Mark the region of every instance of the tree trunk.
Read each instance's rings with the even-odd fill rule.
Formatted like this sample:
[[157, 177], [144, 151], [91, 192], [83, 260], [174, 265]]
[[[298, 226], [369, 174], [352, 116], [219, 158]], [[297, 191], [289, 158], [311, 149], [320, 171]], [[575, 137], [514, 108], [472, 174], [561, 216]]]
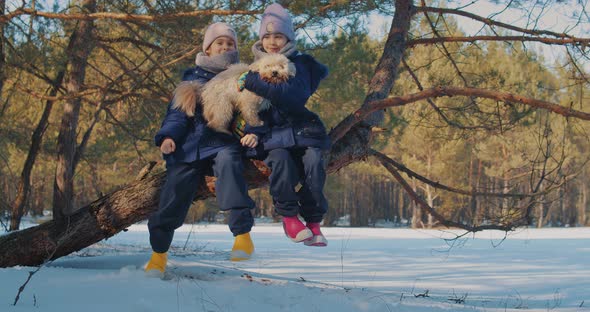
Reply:
[[396, 192], [398, 199], [398, 212], [400, 225], [408, 225], [408, 215], [406, 207], [407, 207], [406, 203], [406, 199], [400, 185], [396, 183]]
[[[423, 228], [422, 215], [419, 205], [414, 201], [411, 201], [412, 212], [411, 227], [411, 228], [415, 229], [421, 227], [419, 228]], [[416, 181], [413, 177], [411, 180], [412, 189], [416, 194], [417, 192], [417, 188]]]
[[[426, 195], [426, 201], [429, 206], [433, 208], [435, 208], [434, 203], [435, 198], [439, 195], [433, 195], [434, 191], [433, 188], [429, 185], [427, 184], [423, 189]], [[427, 157], [427, 171], [426, 173], [428, 177], [430, 177], [432, 172], [432, 156], [429, 154]], [[428, 228], [432, 228], [435, 220], [433, 215], [429, 213], [428, 212], [427, 219], [427, 226]]]
[[[59, 219], [74, 213], [73, 196], [74, 192], [73, 181], [75, 170], [75, 164], [77, 144], [76, 136], [77, 132], [79, 115], [82, 101], [80, 97], [68, 99], [65, 104], [58, 137], [57, 148], [57, 162], [54, 186], [53, 205], [53, 215], [54, 219]], [[67, 93], [72, 94], [76, 94], [81, 91], [85, 79], [87, 59], [94, 46], [93, 41], [93, 33], [94, 25], [93, 20], [82, 20], [72, 35], [72, 51], [68, 55], [68, 61], [70, 65], [69, 76], [67, 80], [66, 87]], [[83, 11], [91, 13], [96, 11], [96, 0], [84, 0], [82, 4]]]
[[[391, 91], [395, 79], [398, 75], [398, 68], [406, 48], [407, 35], [410, 27], [410, 22], [412, 17], [415, 12], [412, 0], [397, 0], [395, 3], [395, 11], [388, 37], [384, 47], [383, 53], [376, 68], [375, 73], [369, 83], [367, 95], [362, 106], [368, 106], [370, 102], [387, 98]], [[368, 127], [358, 124], [350, 130], [345, 129], [346, 123], [346, 118], [329, 133], [334, 143], [332, 150], [332, 154], [333, 159], [337, 159], [343, 163], [330, 162], [337, 167], [342, 167], [353, 162], [366, 158], [368, 154], [368, 147], [372, 138], [372, 134]], [[370, 125], [377, 125], [382, 121], [384, 114], [382, 110], [372, 113], [365, 121]], [[356, 147], [353, 153], [344, 153], [348, 155], [341, 155], [341, 150], [349, 150], [350, 145]]]
[[581, 194], [580, 213], [580, 225], [582, 226], [586, 226], [587, 224], [587, 218], [586, 214], [587, 204], [587, 188], [586, 184], [582, 183], [580, 183]]
[[[473, 159], [473, 154], [471, 162], [473, 166], [477, 166], [477, 169], [473, 168], [470, 177], [470, 186], [473, 192], [480, 189], [480, 184], [482, 165], [481, 161], [478, 159]], [[470, 201], [470, 208], [472, 216], [472, 224], [477, 225], [483, 222], [479, 215], [478, 203], [479, 203], [477, 196], [471, 196]]]
[[[545, 215], [546, 195], [542, 194], [538, 203], [538, 209], [537, 228], [542, 228], [544, 224], [545, 220], [544, 219]], [[541, 184], [539, 188], [539, 192], [543, 192], [544, 190], [544, 182], [541, 182]]]
[[[4, 102], [2, 95], [4, 79], [5, 79], [5, 63], [4, 44], [5, 40], [4, 33], [4, 23], [0, 23], [0, 102]], [[5, 13], [5, 0], [0, 0], [0, 16], [4, 15]]]
[[[54, 101], [49, 99], [46, 103], [43, 113], [36, 128], [33, 133], [31, 139], [31, 144], [20, 178], [16, 197], [12, 205], [12, 210], [10, 226], [11, 231], [19, 229], [21, 219], [24, 213], [24, 207], [30, 194], [30, 177], [37, 156], [40, 149], [43, 136], [48, 125], [49, 117], [53, 107]], [[64, 69], [58, 73], [49, 95], [49, 96], [54, 97], [57, 93], [63, 81], [64, 75]]]
[[[426, 201], [429, 206], [434, 208], [434, 203], [435, 195], [434, 197], [432, 193], [433, 193], [432, 188], [430, 185], [426, 185], [426, 187], [425, 191], [427, 196]], [[428, 213], [427, 218], [427, 226], [428, 228], [432, 228], [435, 224], [435, 220], [433, 215]]]
[[31, 207], [32, 205], [31, 211], [32, 215], [37, 216], [43, 216], [44, 208], [44, 195], [46, 187], [46, 176], [41, 176], [38, 181], [38, 187], [33, 187], [30, 195], [31, 201]]
[[[510, 198], [506, 197], [502, 200], [501, 209], [501, 214], [502, 222], [509, 219], [510, 207], [509, 199]], [[509, 185], [510, 178], [507, 171], [504, 169], [502, 170], [505, 170], [502, 179], [503, 186], [502, 193], [505, 194], [509, 193], [510, 190]], [[505, 145], [502, 145], [503, 164], [504, 163], [508, 163], [509, 159], [508, 151]]]
[[[413, 0], [397, 0], [395, 3], [395, 11], [393, 20], [386, 43], [386, 47], [373, 76], [369, 84], [368, 92], [363, 105], [366, 105], [375, 100], [384, 99], [388, 97], [398, 74], [398, 68], [406, 48], [406, 38], [410, 24], [411, 17], [413, 13]], [[369, 124], [373, 126], [379, 125], [382, 121], [384, 116], [384, 110], [380, 110], [371, 114], [365, 121]]]

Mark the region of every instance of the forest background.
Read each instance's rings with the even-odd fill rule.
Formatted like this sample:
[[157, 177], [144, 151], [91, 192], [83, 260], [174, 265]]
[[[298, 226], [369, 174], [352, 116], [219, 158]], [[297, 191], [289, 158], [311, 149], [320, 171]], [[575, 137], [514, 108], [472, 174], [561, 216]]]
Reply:
[[[157, 1], [137, 0], [48, 2], [44, 1], [16, 2], [0, 0], [2, 37], [0, 60], [0, 226], [17, 230], [22, 215], [51, 217], [84, 206], [132, 181], [147, 163], [158, 160], [157, 170], [165, 170], [153, 139], [183, 70], [193, 65], [206, 26], [214, 21], [226, 21], [238, 29], [241, 61], [252, 61], [251, 46], [256, 40], [256, 24], [261, 11], [271, 1]], [[446, 219], [474, 225], [500, 224], [521, 216], [525, 210], [531, 226], [590, 226], [589, 122], [516, 102], [456, 96], [418, 101], [386, 110], [370, 147], [418, 174], [406, 176], [411, 189]], [[433, 86], [464, 86], [512, 93], [558, 104], [567, 109], [589, 111], [585, 45], [566, 46], [555, 60], [546, 60], [540, 50], [523, 39], [464, 41], [425, 41], [429, 38], [456, 38], [476, 35], [509, 37], [509, 30], [484, 27], [466, 35], [457, 17], [431, 13], [414, 15], [407, 39], [414, 42], [405, 52], [390, 96], [405, 96]], [[395, 6], [388, 1], [281, 1], [295, 16], [299, 47], [329, 67], [330, 74], [307, 104], [331, 128], [357, 109], [364, 100], [387, 39], [387, 29], [382, 37], [369, 36], [369, 19], [378, 16], [392, 17]], [[402, 185], [372, 157], [345, 167], [329, 176], [325, 192], [331, 206], [324, 222], [328, 225], [437, 227], [440, 222], [416, 203]], [[526, 25], [535, 28], [538, 17], [555, 7], [574, 5], [570, 26], [580, 32], [589, 23], [583, 1], [506, 1], [506, 7], [523, 14]], [[195, 202], [186, 222], [219, 221], [218, 209], [214, 198]], [[275, 218], [267, 186], [249, 191], [256, 203], [255, 216]], [[75, 18], [78, 13], [103, 12], [105, 16], [92, 19]], [[457, 7], [458, 1], [432, 1], [432, 7]], [[64, 177], [72, 183], [69, 196], [60, 184]], [[200, 11], [208, 13], [182, 17], [182, 12]], [[63, 169], [64, 157], [70, 157], [71, 168]], [[134, 18], [132, 14], [161, 17], [149, 19]], [[476, 9], [478, 0], [462, 9]]]

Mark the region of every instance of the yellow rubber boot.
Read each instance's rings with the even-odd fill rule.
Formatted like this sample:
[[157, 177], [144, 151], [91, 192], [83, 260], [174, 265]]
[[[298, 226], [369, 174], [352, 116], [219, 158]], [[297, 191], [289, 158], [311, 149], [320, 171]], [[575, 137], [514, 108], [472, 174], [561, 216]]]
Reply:
[[245, 233], [236, 236], [234, 242], [231, 253], [230, 260], [233, 261], [241, 261], [250, 259], [254, 251], [254, 246], [249, 233]]
[[145, 272], [151, 275], [152, 274], [159, 276], [163, 276], [166, 268], [167, 260], [167, 253], [161, 253], [153, 252], [151, 257], [145, 269]]

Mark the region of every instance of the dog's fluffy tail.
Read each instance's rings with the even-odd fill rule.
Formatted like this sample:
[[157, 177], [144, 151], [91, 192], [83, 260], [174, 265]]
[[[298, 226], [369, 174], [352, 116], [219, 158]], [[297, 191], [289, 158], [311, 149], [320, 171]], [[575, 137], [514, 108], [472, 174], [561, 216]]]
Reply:
[[197, 103], [201, 101], [201, 90], [202, 86], [200, 83], [193, 81], [182, 81], [174, 91], [173, 104], [172, 108], [177, 109], [185, 113], [188, 117], [193, 117], [194, 115]]

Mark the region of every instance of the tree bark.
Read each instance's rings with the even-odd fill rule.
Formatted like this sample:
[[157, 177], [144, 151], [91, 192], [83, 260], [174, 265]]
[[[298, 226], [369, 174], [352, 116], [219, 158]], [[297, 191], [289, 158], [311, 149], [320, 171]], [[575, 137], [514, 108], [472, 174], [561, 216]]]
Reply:
[[[77, 132], [79, 115], [82, 102], [80, 96], [66, 101], [61, 122], [57, 145], [57, 162], [54, 186], [53, 203], [53, 215], [54, 219], [59, 219], [74, 213], [73, 196], [74, 192], [73, 181], [75, 170], [75, 163], [77, 144]], [[68, 61], [70, 65], [70, 69], [69, 76], [66, 83], [66, 89], [69, 94], [76, 94], [80, 92], [84, 83], [86, 71], [87, 59], [94, 46], [93, 41], [93, 34], [94, 24], [92, 20], [85, 20], [80, 22], [72, 36], [72, 49], [68, 56]], [[96, 0], [84, 0], [82, 4], [83, 10], [87, 13], [91, 13], [96, 11]]]
[[[369, 84], [368, 92], [361, 109], [369, 106], [372, 101], [385, 99], [389, 96], [395, 80], [398, 75], [398, 68], [406, 48], [405, 44], [410, 25], [411, 17], [415, 14], [413, 0], [399, 0], [395, 2], [395, 11], [394, 16], [387, 40], [384, 47], [383, 53], [377, 66], [374, 75]], [[332, 159], [336, 159], [340, 162], [331, 162], [334, 168], [342, 167], [359, 160], [367, 158], [369, 145], [372, 139], [372, 133], [367, 125], [357, 125], [351, 130], [346, 118], [340, 123], [330, 132], [330, 136], [334, 144], [332, 151]], [[382, 122], [384, 114], [382, 110], [376, 111], [368, 118], [364, 118], [369, 126], [373, 126]], [[349, 153], [351, 145], [356, 148], [353, 152]]]
[[[369, 84], [369, 89], [363, 105], [364, 107], [373, 101], [387, 98], [390, 93], [398, 74], [398, 68], [406, 48], [406, 39], [410, 25], [411, 18], [414, 13], [413, 0], [399, 0], [395, 2], [395, 13], [386, 43], [385, 48], [374, 74]], [[384, 114], [382, 109], [371, 114], [365, 121], [372, 126], [378, 125], [382, 122]]]

